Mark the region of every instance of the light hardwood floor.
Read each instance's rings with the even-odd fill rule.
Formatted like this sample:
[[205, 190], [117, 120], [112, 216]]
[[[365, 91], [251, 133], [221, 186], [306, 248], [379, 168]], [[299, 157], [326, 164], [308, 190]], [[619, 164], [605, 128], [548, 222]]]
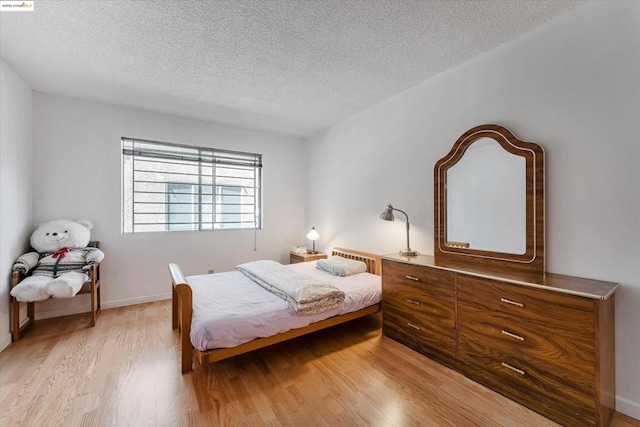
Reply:
[[[193, 373], [180, 375], [177, 337], [171, 326], [169, 301], [102, 311], [95, 328], [89, 328], [87, 314], [38, 322], [23, 338], [0, 353], [0, 426], [190, 426], [227, 425], [274, 426], [556, 426], [551, 421], [380, 335], [380, 316], [373, 316], [204, 367], [197, 365]], [[611, 426], [618, 427], [640, 426], [640, 422], [617, 413]]]

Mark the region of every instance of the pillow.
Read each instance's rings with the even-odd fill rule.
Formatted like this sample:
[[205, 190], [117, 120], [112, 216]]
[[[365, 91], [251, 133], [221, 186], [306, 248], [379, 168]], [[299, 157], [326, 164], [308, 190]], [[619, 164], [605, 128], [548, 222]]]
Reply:
[[333, 256], [328, 259], [322, 259], [317, 261], [317, 268], [325, 271], [337, 276], [347, 276], [359, 273], [366, 272], [366, 264], [361, 261], [349, 259], [339, 256]]

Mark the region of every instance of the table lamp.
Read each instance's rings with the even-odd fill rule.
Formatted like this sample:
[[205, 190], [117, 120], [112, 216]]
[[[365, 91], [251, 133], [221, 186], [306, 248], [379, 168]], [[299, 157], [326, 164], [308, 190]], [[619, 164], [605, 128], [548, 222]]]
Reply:
[[311, 240], [312, 242], [312, 250], [308, 253], [312, 254], [316, 254], [318, 253], [315, 248], [315, 241], [319, 239], [320, 236], [315, 227], [312, 227], [311, 231], [306, 235], [307, 239]]
[[420, 252], [411, 250], [409, 242], [409, 230], [410, 226], [409, 224], [408, 215], [403, 211], [399, 209], [394, 208], [390, 203], [385, 210], [380, 216], [380, 220], [381, 219], [388, 221], [394, 221], [394, 217], [393, 210], [400, 212], [405, 215], [406, 219], [406, 237], [407, 245], [406, 249], [400, 251], [399, 254], [403, 256], [418, 256]]

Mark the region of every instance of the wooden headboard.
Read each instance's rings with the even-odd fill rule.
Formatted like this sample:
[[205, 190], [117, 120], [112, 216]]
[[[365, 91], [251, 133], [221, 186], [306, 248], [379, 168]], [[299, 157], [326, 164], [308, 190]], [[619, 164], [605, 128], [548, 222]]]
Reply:
[[381, 267], [381, 259], [379, 255], [375, 254], [348, 249], [342, 248], [334, 248], [332, 251], [332, 256], [340, 256], [345, 258], [352, 259], [364, 262], [367, 267], [367, 272], [378, 275], [380, 275]]

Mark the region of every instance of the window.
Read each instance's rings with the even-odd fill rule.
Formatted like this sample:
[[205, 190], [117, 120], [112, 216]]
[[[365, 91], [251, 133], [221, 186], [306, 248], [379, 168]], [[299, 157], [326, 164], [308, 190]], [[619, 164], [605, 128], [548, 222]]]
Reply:
[[262, 203], [261, 179], [262, 171], [262, 155], [141, 140], [122, 138], [122, 233], [177, 231], [245, 229], [258, 229], [262, 227], [261, 207]]
[[[197, 230], [198, 218], [196, 209], [198, 198], [198, 193], [197, 188], [194, 184], [166, 183], [167, 195], [167, 199], [166, 203], [167, 213], [166, 223], [168, 231], [182, 231]], [[205, 205], [209, 208], [211, 201]], [[210, 189], [212, 186], [206, 186]]]

